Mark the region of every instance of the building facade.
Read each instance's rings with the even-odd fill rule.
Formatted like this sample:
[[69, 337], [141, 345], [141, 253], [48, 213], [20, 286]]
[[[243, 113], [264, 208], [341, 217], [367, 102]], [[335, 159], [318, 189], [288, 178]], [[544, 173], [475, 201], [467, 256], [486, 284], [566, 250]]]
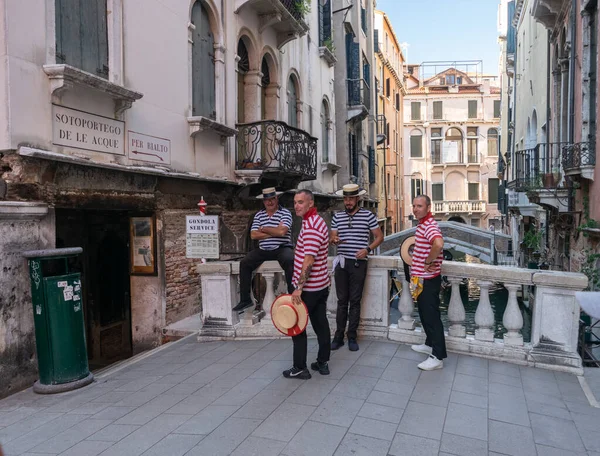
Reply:
[[[529, 255], [534, 251], [536, 261], [552, 269], [586, 272], [593, 288], [598, 286], [598, 236], [597, 231], [600, 208], [598, 201], [596, 158], [598, 72], [597, 41], [598, 34], [597, 3], [593, 1], [560, 1], [518, 0], [507, 4], [508, 31], [516, 35], [515, 74], [512, 95], [515, 106], [510, 120], [515, 132], [512, 142], [507, 144], [507, 158], [508, 218], [521, 215], [524, 219], [518, 234], [521, 250]], [[524, 199], [538, 208], [530, 217], [524, 217], [518, 206]]]
[[404, 133], [403, 122], [404, 98], [406, 91], [404, 80], [404, 57], [399, 43], [388, 16], [383, 11], [375, 11], [375, 81], [377, 97], [376, 112], [376, 138], [377, 148], [375, 170], [376, 179], [378, 183], [378, 216], [380, 220], [385, 219], [385, 234], [391, 234], [402, 230], [403, 172], [403, 139]]
[[367, 206], [373, 207], [377, 205], [378, 191], [375, 173], [376, 135], [375, 119], [376, 103], [373, 72], [374, 64], [374, 0], [361, 0], [349, 6], [345, 0], [333, 0], [333, 42], [335, 47], [337, 60], [334, 79], [336, 112], [335, 123], [336, 142], [337, 146], [336, 163], [338, 167], [338, 180], [340, 185], [350, 182], [356, 183], [369, 191], [365, 202]]
[[[0, 263], [3, 273], [0, 280], [0, 377], [13, 379], [0, 385], [0, 396], [30, 383], [36, 374], [35, 345], [27, 264], [20, 254], [27, 249], [80, 246], [85, 250], [74, 265], [82, 274], [84, 292], [82, 296], [90, 364], [97, 367], [159, 344], [164, 327], [200, 311], [200, 281], [195, 269], [197, 261], [186, 254], [186, 215], [196, 215], [201, 196], [208, 202], [208, 214], [219, 215], [219, 258], [240, 258], [249, 248], [249, 221], [260, 204], [254, 198], [262, 186], [276, 185], [281, 191], [306, 186], [326, 195], [336, 190], [336, 136], [332, 125], [336, 115], [330, 2], [310, 6], [309, 1], [267, 0], [230, 2], [181, 0], [173, 2], [109, 0], [91, 3], [72, 0], [37, 0], [30, 2], [3, 2], [0, 6]], [[291, 205], [291, 196], [282, 196], [283, 203]]]
[[499, 181], [497, 177], [500, 110], [500, 88], [490, 86], [490, 81], [481, 76], [481, 62], [437, 62], [407, 66], [407, 94], [404, 100], [404, 185], [403, 229], [414, 225], [411, 207], [412, 199], [419, 194], [428, 194], [433, 202], [432, 212], [435, 218], [442, 221], [456, 221], [487, 229], [492, 226], [500, 227], [500, 213], [498, 209], [498, 195]]

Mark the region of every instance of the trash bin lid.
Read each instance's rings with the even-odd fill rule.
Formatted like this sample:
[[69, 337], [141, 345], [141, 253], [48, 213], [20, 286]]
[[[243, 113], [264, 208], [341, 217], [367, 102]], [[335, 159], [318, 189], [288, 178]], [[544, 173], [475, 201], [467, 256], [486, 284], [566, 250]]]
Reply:
[[83, 249], [80, 247], [73, 247], [71, 248], [48, 249], [40, 250], [35, 250], [27, 251], [23, 252], [23, 256], [28, 259], [37, 258], [44, 258], [63, 257], [74, 256], [82, 253]]

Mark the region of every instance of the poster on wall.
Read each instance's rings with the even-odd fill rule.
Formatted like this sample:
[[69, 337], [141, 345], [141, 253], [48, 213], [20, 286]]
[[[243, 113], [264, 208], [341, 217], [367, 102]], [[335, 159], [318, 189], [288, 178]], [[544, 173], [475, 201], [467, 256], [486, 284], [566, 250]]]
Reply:
[[130, 217], [130, 266], [132, 275], [156, 275], [156, 253], [155, 230], [154, 218], [151, 216], [143, 217]]
[[186, 258], [211, 259], [219, 259], [219, 221], [217, 216], [197, 215], [199, 216], [186, 216]]

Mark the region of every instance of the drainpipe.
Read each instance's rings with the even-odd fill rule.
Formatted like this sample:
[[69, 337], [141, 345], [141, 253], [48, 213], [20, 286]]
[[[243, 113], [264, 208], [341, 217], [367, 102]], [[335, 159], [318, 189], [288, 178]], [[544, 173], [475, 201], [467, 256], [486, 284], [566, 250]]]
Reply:
[[[546, 160], [549, 160], [550, 152], [550, 144], [551, 130], [550, 126], [551, 112], [551, 90], [550, 88], [552, 80], [551, 57], [551, 34], [550, 30], [547, 30], [547, 76], [546, 99], [547, 106], [546, 109]], [[549, 224], [545, 223], [545, 230], [546, 247], [548, 247], [549, 231]], [[551, 168], [549, 172], [552, 172]]]
[[[569, 96], [568, 103], [569, 107], [568, 126], [568, 144], [572, 145], [574, 138], [574, 130], [575, 102], [574, 98], [575, 92], [575, 61], [577, 45], [576, 44], [576, 14], [577, 0], [572, 0], [571, 5], [570, 19], [571, 25], [571, 44], [569, 70]], [[573, 211], [574, 209], [575, 198], [572, 194], [573, 188], [573, 183], [571, 179], [567, 179], [568, 197], [568, 211]]]

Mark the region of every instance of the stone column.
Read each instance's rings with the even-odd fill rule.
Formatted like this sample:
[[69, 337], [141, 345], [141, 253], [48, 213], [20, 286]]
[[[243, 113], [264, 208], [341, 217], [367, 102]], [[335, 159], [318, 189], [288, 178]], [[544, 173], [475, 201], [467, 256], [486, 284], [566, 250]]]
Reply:
[[260, 101], [261, 97], [261, 79], [263, 75], [261, 71], [251, 70], [244, 76], [244, 102], [245, 122], [247, 123], [256, 122], [261, 120], [261, 105]]
[[278, 120], [278, 116], [277, 113], [279, 104], [280, 96], [280, 85], [275, 83], [270, 83], [265, 89], [265, 119], [272, 120]]
[[478, 340], [494, 342], [494, 329], [495, 317], [491, 305], [489, 297], [489, 288], [494, 282], [482, 280], [477, 280], [480, 287], [480, 299], [475, 316], [475, 321], [477, 328], [475, 331], [475, 338]]
[[460, 294], [460, 285], [462, 281], [462, 278], [452, 277], [448, 277], [448, 279], [452, 285], [450, 302], [448, 309], [448, 317], [451, 324], [448, 331], [450, 336], [463, 338], [466, 337], [466, 328], [464, 324], [465, 320], [465, 309]]
[[234, 325], [238, 323], [238, 317], [232, 310], [236, 298], [234, 277], [232, 274], [231, 263], [225, 262], [210, 262], [212, 263], [198, 264], [196, 267], [201, 279], [202, 295], [202, 311], [201, 316], [203, 325], [198, 335], [198, 339], [217, 337], [233, 337], [235, 334]]
[[264, 317], [262, 317], [262, 320], [266, 320], [270, 325], [271, 317], [271, 307], [275, 299], [274, 286], [274, 282], [275, 272], [265, 272], [261, 274], [265, 280], [266, 284], [266, 288], [265, 295], [263, 299], [262, 307], [264, 312]]
[[528, 357], [530, 361], [550, 368], [568, 370], [579, 375], [583, 375], [582, 362], [577, 350], [579, 329], [579, 317], [580, 309], [575, 297], [575, 292], [581, 291], [587, 287], [588, 281], [585, 275], [577, 273], [547, 271], [533, 274], [533, 284], [536, 285], [535, 302], [533, 307], [531, 343], [533, 348]]
[[214, 43], [214, 50], [215, 74], [215, 95], [216, 117], [217, 122], [227, 125], [226, 113], [225, 88], [226, 84], [225, 71], [225, 47], [218, 43]]
[[523, 326], [523, 320], [517, 299], [517, 292], [522, 286], [518, 284], [506, 284], [504, 285], [509, 291], [509, 295], [507, 305], [503, 317], [503, 324], [507, 330], [507, 332], [504, 336], [504, 343], [508, 345], [514, 345], [523, 346], [523, 337], [520, 332]]

